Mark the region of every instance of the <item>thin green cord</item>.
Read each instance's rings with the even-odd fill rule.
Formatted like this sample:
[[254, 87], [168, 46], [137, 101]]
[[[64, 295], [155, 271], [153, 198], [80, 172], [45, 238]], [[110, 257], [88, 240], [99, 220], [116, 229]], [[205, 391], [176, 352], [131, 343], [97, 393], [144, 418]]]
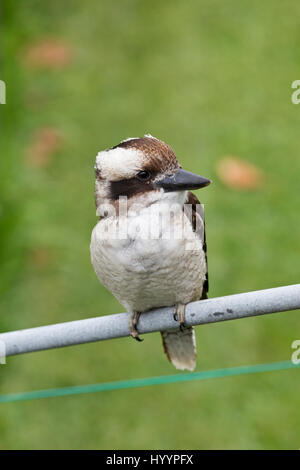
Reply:
[[55, 397], [89, 393], [126, 389], [146, 386], [166, 384], [209, 379], [235, 376], [262, 372], [266, 372], [300, 368], [300, 364], [295, 365], [289, 360], [284, 362], [279, 362], [236, 367], [232, 368], [212, 370], [190, 373], [163, 376], [120, 381], [69, 387], [34, 391], [2, 395], [0, 395], [0, 403]]

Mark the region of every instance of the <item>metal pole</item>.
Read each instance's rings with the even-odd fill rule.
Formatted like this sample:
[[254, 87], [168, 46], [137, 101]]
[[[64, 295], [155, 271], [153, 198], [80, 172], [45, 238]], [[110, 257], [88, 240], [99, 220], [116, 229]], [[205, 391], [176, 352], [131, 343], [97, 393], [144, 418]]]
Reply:
[[[128, 336], [129, 332], [128, 321], [128, 313], [111, 315], [45, 326], [9, 332], [0, 334], [0, 344], [5, 344], [6, 356], [21, 354], [36, 351], [49, 349]], [[189, 303], [186, 307], [185, 322], [188, 326], [205, 324], [291, 310], [300, 309], [300, 284], [209, 299]], [[174, 307], [155, 309], [140, 316], [138, 327], [140, 334], [155, 332], [179, 327], [173, 317], [174, 313]]]

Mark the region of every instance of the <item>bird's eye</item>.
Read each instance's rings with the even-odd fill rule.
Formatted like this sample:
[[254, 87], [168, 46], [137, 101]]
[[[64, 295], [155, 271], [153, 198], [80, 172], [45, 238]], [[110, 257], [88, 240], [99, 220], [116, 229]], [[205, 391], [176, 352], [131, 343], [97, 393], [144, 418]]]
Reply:
[[149, 180], [151, 176], [150, 172], [149, 172], [145, 170], [142, 170], [144, 171], [140, 171], [137, 175], [137, 178], [142, 181], [147, 181]]

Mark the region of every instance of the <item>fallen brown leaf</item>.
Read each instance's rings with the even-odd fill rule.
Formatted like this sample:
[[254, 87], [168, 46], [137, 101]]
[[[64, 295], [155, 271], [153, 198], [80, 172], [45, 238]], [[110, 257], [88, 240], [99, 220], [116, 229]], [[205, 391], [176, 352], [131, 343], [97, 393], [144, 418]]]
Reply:
[[69, 46], [61, 41], [54, 39], [46, 39], [39, 42], [28, 47], [24, 54], [24, 59], [26, 64], [32, 67], [45, 68], [59, 68], [63, 67], [67, 65], [71, 62], [71, 50]]
[[34, 167], [45, 167], [50, 163], [51, 157], [55, 152], [61, 148], [62, 144], [62, 138], [60, 134], [56, 129], [52, 128], [42, 128], [37, 130], [33, 138], [32, 142], [27, 150], [26, 155], [26, 162], [30, 165]]
[[239, 158], [235, 157], [223, 157], [217, 164], [216, 171], [218, 176], [222, 183], [229, 187], [233, 189], [244, 190], [251, 190], [259, 188], [263, 182], [263, 172], [258, 168], [252, 164]]
[[39, 248], [32, 249], [29, 253], [29, 260], [30, 264], [31, 264], [38, 267], [43, 268], [49, 265], [52, 259], [52, 255], [51, 250], [47, 247], [37, 247]]

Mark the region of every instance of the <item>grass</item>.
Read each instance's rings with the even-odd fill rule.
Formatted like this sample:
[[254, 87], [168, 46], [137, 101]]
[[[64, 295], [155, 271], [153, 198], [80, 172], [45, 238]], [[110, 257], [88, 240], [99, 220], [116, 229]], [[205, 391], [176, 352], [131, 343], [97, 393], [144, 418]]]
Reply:
[[[299, 31], [296, 1], [214, 1], [90, 2], [88, 6], [78, 0], [42, 3], [32, 0], [20, 3], [16, 9], [12, 1], [5, 0], [3, 7], [4, 41], [2, 78], [7, 84], [7, 105], [1, 105], [2, 127], [0, 250], [0, 326], [3, 331], [36, 326], [119, 312], [125, 310], [99, 283], [90, 264], [89, 251], [90, 232], [96, 221], [93, 197], [93, 163], [98, 151], [119, 142], [122, 138], [150, 133], [171, 144], [184, 167], [214, 179], [214, 185], [197, 193], [206, 206], [207, 231], [211, 297], [295, 283], [299, 282], [298, 252], [300, 235], [299, 214], [299, 140], [300, 108], [291, 103], [291, 83], [299, 77], [298, 57]], [[284, 449], [299, 448], [298, 371], [279, 372], [80, 396], [0, 405], [0, 448], [5, 449], [85, 449], [117, 448], [121, 449], [232, 448]], [[159, 334], [146, 336], [143, 345], [124, 339], [8, 358], [8, 365], [1, 367], [0, 393], [4, 393], [170, 374], [175, 372], [163, 355]], [[198, 353], [197, 371], [290, 359], [292, 341], [300, 338], [300, 318], [296, 312], [197, 327]], [[265, 185], [257, 192], [237, 192], [222, 186], [215, 174], [215, 165], [221, 157], [228, 154], [240, 156], [260, 167], [265, 172]], [[73, 60], [64, 67], [37, 67], [26, 63], [26, 49], [45, 39], [57, 39], [70, 48]], [[26, 156], [37, 130], [46, 127], [56, 128], [62, 136], [63, 142], [46, 166], [30, 165]]]

